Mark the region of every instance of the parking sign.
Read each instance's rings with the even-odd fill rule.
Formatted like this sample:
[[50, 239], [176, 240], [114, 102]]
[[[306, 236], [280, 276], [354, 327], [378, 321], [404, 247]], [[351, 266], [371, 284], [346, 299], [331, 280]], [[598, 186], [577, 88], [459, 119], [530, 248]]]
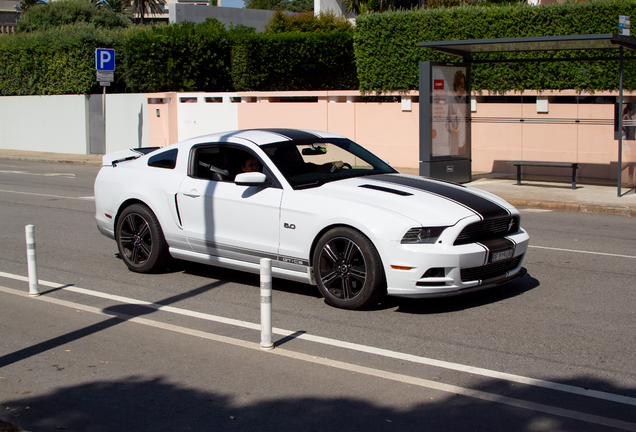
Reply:
[[115, 49], [96, 49], [96, 71], [115, 71]]

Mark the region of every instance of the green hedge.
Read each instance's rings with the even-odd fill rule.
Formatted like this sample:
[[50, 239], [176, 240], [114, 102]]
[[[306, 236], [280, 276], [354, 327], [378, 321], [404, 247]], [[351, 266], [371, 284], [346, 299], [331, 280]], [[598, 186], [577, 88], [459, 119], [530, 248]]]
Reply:
[[[353, 89], [380, 93], [418, 89], [418, 62], [422, 60], [449, 61], [457, 62], [458, 58], [418, 48], [418, 43], [424, 41], [574, 34], [609, 33], [616, 32], [619, 13], [636, 17], [636, 0], [600, 0], [581, 3], [572, 2], [538, 7], [519, 5], [483, 7], [471, 6], [369, 14], [358, 17], [354, 32], [255, 34], [242, 27], [227, 30], [215, 19], [198, 25], [183, 23], [164, 26], [132, 27], [115, 30], [97, 29], [94, 23], [82, 23], [41, 31], [0, 36], [0, 95], [88, 94], [102, 92], [95, 78], [94, 52], [96, 48], [115, 48], [117, 52], [116, 82], [107, 92], [340, 90]], [[618, 61], [600, 62], [476, 64], [473, 69], [473, 89], [499, 91], [514, 89], [582, 89], [591, 90], [614, 89], [618, 87]], [[626, 61], [625, 89], [636, 89], [635, 61]], [[607, 55], [611, 52], [560, 52], [558, 56]], [[546, 54], [526, 53], [522, 54], [499, 54], [500, 58], [535, 57]]]
[[[523, 4], [504, 6], [466, 6], [423, 10], [412, 12], [394, 12], [364, 15], [357, 18], [354, 42], [360, 90], [370, 92], [406, 91], [418, 88], [418, 62], [427, 60], [456, 62], [462, 59], [417, 47], [420, 41], [432, 41], [580, 34], [616, 33], [618, 29], [618, 15], [628, 15], [636, 18], [636, 2], [624, 0], [575, 2], [535, 7]], [[618, 61], [605, 62], [584, 62], [477, 64], [473, 67], [473, 89], [496, 91], [531, 89], [578, 89], [597, 90], [618, 88]], [[616, 51], [560, 52], [555, 55], [573, 57], [618, 55]], [[626, 62], [625, 88], [636, 89], [636, 77], [633, 71], [634, 62]], [[537, 58], [547, 53], [527, 53], [523, 54], [500, 54], [498, 58]]]
[[178, 91], [297, 90], [353, 89], [358, 87], [353, 50], [353, 33], [289, 33], [268, 35], [256, 34], [242, 26], [233, 27], [228, 31], [216, 20], [210, 19], [198, 25], [188, 23], [109, 30], [97, 30], [94, 25], [84, 23], [11, 36], [0, 36], [0, 95], [88, 94], [102, 92], [95, 78], [95, 48], [116, 48], [116, 82], [108, 89], [108, 93]]
[[232, 51], [232, 77], [236, 91], [275, 91], [355, 89], [358, 85], [353, 50], [353, 36], [351, 32], [341, 32], [337, 33], [307, 33], [257, 34], [240, 38], [235, 41]]
[[[0, 37], [0, 95], [41, 95], [64, 94], [87, 94], [101, 91], [95, 75], [95, 49], [101, 47], [113, 47], [118, 45], [118, 32], [108, 31], [97, 31], [92, 25], [80, 24], [73, 26], [63, 26], [48, 31], [4, 37]], [[124, 91], [123, 81], [114, 84], [114, 91]]]
[[137, 28], [123, 44], [124, 75], [129, 92], [192, 91], [233, 91], [230, 73], [230, 59], [231, 47], [228, 33], [220, 22], [210, 19], [198, 25], [188, 22], [164, 26], [153, 26]]

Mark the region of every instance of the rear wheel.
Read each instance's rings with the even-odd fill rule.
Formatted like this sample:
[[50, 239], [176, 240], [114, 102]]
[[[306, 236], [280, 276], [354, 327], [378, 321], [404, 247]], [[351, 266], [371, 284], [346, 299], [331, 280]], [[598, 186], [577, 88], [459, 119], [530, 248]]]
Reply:
[[121, 257], [130, 270], [141, 273], [147, 273], [155, 271], [162, 267], [168, 258], [167, 245], [160, 225], [152, 211], [144, 205], [135, 204], [126, 208], [119, 217], [116, 228], [116, 239]]
[[371, 241], [361, 233], [348, 227], [337, 227], [326, 232], [317, 243], [314, 253], [313, 262], [314, 275], [319, 289], [329, 304], [343, 309], [359, 309], [377, 302], [386, 294], [386, 288], [381, 260], [377, 251]]

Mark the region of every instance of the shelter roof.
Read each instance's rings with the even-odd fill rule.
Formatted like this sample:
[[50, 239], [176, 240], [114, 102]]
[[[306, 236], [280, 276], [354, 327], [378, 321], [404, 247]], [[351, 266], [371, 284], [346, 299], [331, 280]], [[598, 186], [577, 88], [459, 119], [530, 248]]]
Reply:
[[484, 54], [508, 52], [545, 51], [583, 50], [596, 49], [616, 49], [622, 47], [636, 52], [636, 38], [609, 33], [605, 34], [571, 35], [487, 39], [420, 42], [418, 47], [429, 48], [439, 52], [467, 58], [473, 54]]

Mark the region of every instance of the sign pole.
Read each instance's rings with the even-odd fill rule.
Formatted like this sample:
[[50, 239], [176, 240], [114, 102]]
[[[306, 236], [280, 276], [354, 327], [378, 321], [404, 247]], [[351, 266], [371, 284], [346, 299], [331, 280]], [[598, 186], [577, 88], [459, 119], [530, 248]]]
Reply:
[[618, 136], [619, 140], [618, 145], [618, 164], [617, 187], [617, 196], [621, 198], [622, 192], [621, 188], [622, 167], [622, 161], [623, 139], [622, 140], [623, 122], [622, 118], [623, 116], [623, 48], [624, 47], [620, 46], [619, 69], [619, 111], [618, 128], [619, 132]]
[[104, 133], [104, 152], [107, 153], [106, 148], [106, 86], [102, 86], [103, 88], [103, 119], [104, 129], [103, 127]]
[[111, 82], [114, 82], [115, 60], [115, 50], [113, 49], [97, 48], [95, 52], [96, 72], [96, 77], [103, 89], [103, 99], [102, 103], [104, 127], [103, 131], [104, 141], [104, 151], [106, 151], [106, 93], [106, 86], [109, 86]]

